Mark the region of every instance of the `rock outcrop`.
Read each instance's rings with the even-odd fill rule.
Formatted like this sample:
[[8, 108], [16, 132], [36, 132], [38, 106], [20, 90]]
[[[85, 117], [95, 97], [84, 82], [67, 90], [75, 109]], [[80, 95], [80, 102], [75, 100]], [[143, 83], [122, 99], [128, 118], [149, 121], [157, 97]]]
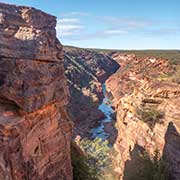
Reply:
[[120, 54], [117, 53], [112, 56], [121, 64], [121, 69], [106, 81], [108, 91], [113, 95], [113, 101], [117, 114], [117, 121], [116, 126], [118, 131], [118, 135], [115, 146], [118, 153], [118, 158], [120, 166], [116, 169], [121, 175], [120, 179], [134, 179], [138, 170], [138, 164], [133, 161], [134, 157], [133, 156], [134, 152], [143, 149], [148, 152], [151, 157], [157, 149], [167, 163], [171, 179], [176, 180], [180, 179], [180, 134], [180, 109], [179, 105], [180, 99], [180, 85], [173, 79], [173, 75], [176, 74], [177, 66], [171, 65], [167, 60], [149, 57], [145, 58], [138, 58], [134, 55]]
[[72, 119], [74, 120], [74, 136], [79, 135], [83, 137], [88, 137], [90, 134], [91, 127], [92, 128], [98, 124], [98, 120], [103, 119], [104, 115], [98, 108], [99, 105], [103, 98], [102, 85], [107, 78], [115, 72], [116, 72], [119, 67], [118, 63], [108, 56], [92, 50], [70, 47], [64, 47], [65, 53], [64, 65], [65, 69], [65, 74], [67, 78], [70, 91], [70, 96], [69, 111], [72, 115]]
[[34, 180], [57, 179], [72, 180], [70, 153], [71, 126], [66, 111], [66, 107], [68, 100], [68, 91], [64, 74], [64, 70], [62, 61], [63, 57], [63, 53], [62, 46], [57, 39], [55, 30], [56, 22], [56, 18], [41, 11], [34, 8], [10, 5], [0, 3], [0, 179], [5, 180]]

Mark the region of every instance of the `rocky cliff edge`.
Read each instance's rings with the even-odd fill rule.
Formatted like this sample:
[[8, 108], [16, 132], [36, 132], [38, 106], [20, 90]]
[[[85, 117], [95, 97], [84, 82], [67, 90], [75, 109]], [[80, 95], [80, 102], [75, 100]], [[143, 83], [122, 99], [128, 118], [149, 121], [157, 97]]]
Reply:
[[71, 123], [68, 121], [68, 117], [65, 107], [68, 101], [68, 91], [66, 83], [62, 61], [63, 55], [62, 46], [56, 38], [56, 18], [41, 11], [30, 7], [17, 6], [0, 3], [0, 179], [14, 180], [29, 179], [33, 180], [42, 179], [61, 179], [72, 180], [70, 156]]

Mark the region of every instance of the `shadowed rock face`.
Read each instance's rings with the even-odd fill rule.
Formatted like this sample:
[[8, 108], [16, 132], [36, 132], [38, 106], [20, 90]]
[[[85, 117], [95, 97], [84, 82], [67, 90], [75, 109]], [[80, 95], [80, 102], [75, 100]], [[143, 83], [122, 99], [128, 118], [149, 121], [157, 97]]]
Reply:
[[67, 88], [62, 61], [63, 57], [62, 46], [56, 38], [56, 33], [55, 28], [56, 22], [56, 18], [33, 8], [25, 7], [19, 7], [0, 3], [0, 179], [5, 179], [9, 180], [14, 179], [20, 180], [29, 179], [33, 180], [56, 179], [61, 179], [72, 180], [70, 156], [71, 123], [68, 120], [65, 106], [67, 105], [69, 93]]
[[112, 93], [113, 97], [113, 101], [117, 114], [117, 122], [116, 126], [118, 131], [118, 135], [115, 146], [116, 150], [119, 152], [117, 157], [120, 163], [120, 167], [116, 169], [121, 175], [121, 180], [126, 174], [125, 178], [127, 179], [127, 175], [129, 173], [125, 167], [128, 161], [128, 166], [131, 167], [130, 162], [137, 168], [139, 163], [131, 159], [131, 154], [135, 148], [136, 145], [140, 146], [152, 156], [155, 150], [159, 150], [165, 159], [168, 166], [170, 175], [173, 180], [179, 180], [180, 178], [179, 166], [180, 142], [179, 136], [180, 130], [180, 108], [179, 104], [180, 100], [180, 84], [171, 81], [171, 73], [173, 76], [175, 67], [172, 67], [167, 60], [149, 57], [139, 59], [133, 55], [121, 54], [116, 53], [114, 57], [121, 65], [121, 69], [109, 78], [106, 82], [108, 91]]
[[115, 72], [116, 72], [119, 67], [118, 63], [108, 56], [97, 52], [92, 50], [70, 47], [64, 47], [65, 52], [64, 55], [64, 60], [65, 74], [67, 78], [70, 91], [70, 96], [69, 111], [72, 115], [72, 119], [74, 120], [74, 136], [79, 135], [83, 137], [87, 137], [90, 135], [90, 131], [92, 127], [97, 126], [99, 120], [104, 118], [104, 114], [98, 109], [98, 107], [103, 98], [102, 85], [107, 78]]

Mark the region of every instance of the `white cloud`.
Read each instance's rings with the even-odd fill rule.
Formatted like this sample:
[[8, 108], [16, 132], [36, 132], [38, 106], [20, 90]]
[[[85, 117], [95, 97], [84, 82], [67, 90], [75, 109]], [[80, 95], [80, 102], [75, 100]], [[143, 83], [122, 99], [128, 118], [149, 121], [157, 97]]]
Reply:
[[125, 30], [113, 29], [115, 30], [106, 30], [105, 29], [104, 34], [113, 35], [117, 35], [126, 34], [129, 32]]
[[64, 13], [60, 15], [63, 17], [71, 17], [84, 16], [90, 16], [90, 14], [86, 12], [70, 12], [68, 13]]
[[61, 24], [60, 28], [59, 26], [60, 30], [64, 31], [68, 31], [79, 30], [83, 29], [83, 26], [79, 25], [72, 25], [68, 24], [70, 25], [66, 24]]
[[146, 19], [132, 18], [122, 17], [118, 17], [104, 16], [106, 17], [102, 17], [100, 18], [102, 22], [107, 23], [105, 24], [114, 26], [118, 27], [116, 26], [121, 27], [125, 27], [129, 29], [130, 28], [137, 28], [149, 26], [153, 24], [154, 22], [154, 21]]
[[66, 23], [78, 23], [79, 21], [79, 19], [75, 18], [63, 18], [59, 20], [61, 24], [62, 22], [63, 24]]
[[69, 19], [70, 18], [65, 18], [63, 19], [59, 19], [57, 20], [57, 24], [56, 29], [58, 37], [68, 36], [72, 36], [78, 33], [85, 28], [84, 27], [84, 26], [80, 24], [78, 19], [73, 18]]
[[178, 28], [167, 28], [167, 24], [166, 22], [156, 21], [150, 19], [129, 17], [102, 16], [97, 16], [84, 12], [69, 12], [71, 13], [62, 14], [62, 19], [58, 19], [57, 24], [57, 31], [58, 37], [63, 38], [66, 40], [87, 40], [105, 38], [110, 38], [116, 36], [122, 37], [127, 35], [132, 35], [155, 36], [153, 35], [160, 36], [165, 35], [176, 34], [180, 32]]

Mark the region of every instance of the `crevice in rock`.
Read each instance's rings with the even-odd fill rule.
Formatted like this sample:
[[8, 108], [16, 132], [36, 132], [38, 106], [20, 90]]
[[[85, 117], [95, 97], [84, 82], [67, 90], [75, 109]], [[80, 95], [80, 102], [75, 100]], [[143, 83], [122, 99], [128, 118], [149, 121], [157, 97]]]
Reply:
[[19, 58], [4, 56], [0, 55], [0, 61], [2, 57], [3, 59], [11, 61], [12, 59], [15, 60], [22, 60], [20, 61], [25, 60], [32, 61], [36, 61], [42, 63], [40, 62], [45, 63], [49, 63], [60, 64], [61, 66], [62, 62], [58, 62], [42, 59], [44, 60], [40, 59], [35, 59], [23, 58], [25, 57], [21, 58]]

